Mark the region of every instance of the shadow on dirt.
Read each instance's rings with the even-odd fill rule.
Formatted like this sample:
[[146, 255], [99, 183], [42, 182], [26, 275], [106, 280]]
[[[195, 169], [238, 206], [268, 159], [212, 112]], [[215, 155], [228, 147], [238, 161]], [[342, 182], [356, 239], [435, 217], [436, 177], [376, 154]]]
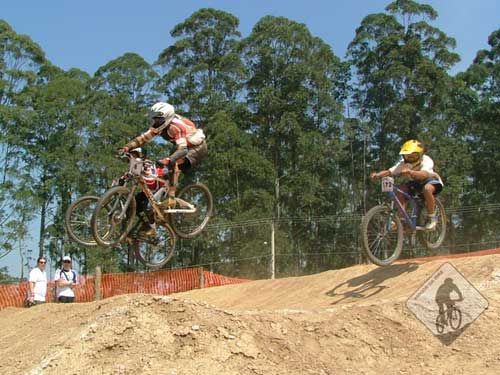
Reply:
[[[331, 303], [334, 304], [350, 299], [356, 300], [370, 297], [379, 293], [389, 287], [382, 284], [385, 280], [392, 278], [417, 270], [419, 263], [407, 263], [403, 264], [396, 264], [389, 266], [376, 268], [365, 274], [348, 280], [336, 286], [325, 294], [331, 297], [341, 297]], [[348, 289], [346, 292], [340, 292], [344, 289]]]

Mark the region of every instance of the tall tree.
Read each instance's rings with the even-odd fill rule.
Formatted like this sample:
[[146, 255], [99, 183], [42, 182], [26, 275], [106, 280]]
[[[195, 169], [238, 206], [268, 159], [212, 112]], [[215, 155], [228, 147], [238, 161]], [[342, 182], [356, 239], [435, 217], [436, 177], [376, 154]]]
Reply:
[[[305, 25], [280, 17], [267, 16], [261, 19], [254, 27], [251, 34], [242, 41], [242, 54], [249, 78], [245, 87], [252, 116], [249, 131], [256, 138], [259, 149], [272, 164], [275, 176], [273, 194], [274, 215], [278, 221], [283, 217], [309, 217], [333, 214], [341, 210], [343, 197], [339, 184], [338, 155], [334, 150], [340, 149], [342, 107], [339, 101], [344, 94], [341, 89], [345, 87], [345, 67], [321, 39], [313, 37]], [[287, 250], [300, 252], [304, 236], [317, 235], [321, 229], [312, 228], [306, 233], [300, 233], [292, 223], [288, 228], [283, 224], [281, 228], [287, 230], [290, 242]]]
[[[468, 157], [464, 120], [458, 107], [460, 87], [446, 71], [459, 61], [459, 56], [451, 50], [455, 47], [455, 40], [428, 23], [437, 18], [437, 13], [431, 6], [410, 0], [396, 0], [386, 7], [387, 13], [372, 14], [365, 17], [356, 31], [356, 35], [348, 49], [348, 57], [355, 70], [356, 78], [352, 98], [353, 107], [368, 127], [368, 163], [373, 169], [386, 168], [395, 162], [399, 146], [405, 139], [418, 138], [428, 145], [428, 153], [434, 158], [446, 184], [445, 194], [457, 201], [464, 190], [466, 182], [463, 176], [468, 173], [471, 165]], [[463, 155], [458, 161], [455, 155]]]
[[[21, 233], [27, 233], [26, 229], [30, 215], [28, 205], [18, 205], [18, 201], [11, 199], [14, 195], [22, 194], [19, 191], [19, 179], [17, 175], [19, 164], [19, 149], [13, 144], [16, 133], [17, 120], [20, 116], [20, 110], [15, 104], [16, 98], [22, 90], [33, 82], [40, 67], [45, 61], [45, 56], [42, 50], [29, 36], [16, 33], [6, 21], [0, 19], [0, 166], [0, 257], [5, 251], [10, 251], [17, 242]], [[24, 214], [21, 210], [27, 210]]]
[[474, 158], [474, 186], [485, 193], [484, 198], [498, 200], [500, 196], [498, 188], [500, 181], [497, 171], [500, 167], [500, 159], [498, 151], [498, 143], [500, 139], [500, 129], [498, 121], [500, 117], [500, 29], [493, 32], [488, 38], [489, 50], [479, 50], [473, 63], [461, 77], [479, 96], [479, 101], [475, 111], [471, 131], [471, 141]]
[[22, 116], [17, 123], [15, 144], [20, 151], [23, 168], [18, 172], [25, 185], [31, 192], [32, 201], [39, 209], [40, 226], [39, 235], [39, 256], [44, 253], [47, 229], [52, 226], [52, 237], [57, 238], [63, 237], [62, 216], [69, 204], [70, 193], [79, 182], [78, 164], [82, 158], [81, 138], [89, 119], [85, 102], [87, 97], [86, 82], [88, 75], [76, 70], [65, 72], [47, 63], [40, 71], [35, 85], [26, 88], [16, 100], [19, 107], [25, 108]]
[[238, 30], [239, 20], [230, 13], [210, 8], [202, 8], [194, 13], [184, 21], [174, 27], [169, 34], [178, 40], [160, 53], [157, 63], [164, 71], [158, 86], [171, 103], [202, 124], [218, 111], [223, 110], [231, 110], [239, 92], [243, 71], [241, 62], [236, 47], [240, 34]]
[[[489, 48], [478, 51], [472, 65], [463, 73], [457, 77], [463, 81], [466, 88], [462, 89], [462, 110], [468, 110], [467, 132], [473, 163], [472, 173], [466, 179], [473, 182], [465, 197], [464, 202], [469, 205], [482, 206], [497, 202], [500, 198], [498, 169], [500, 168], [500, 157], [498, 151], [498, 145], [500, 141], [500, 128], [499, 124], [500, 112], [500, 29], [491, 33], [488, 39]], [[459, 240], [480, 243], [487, 243], [498, 238], [497, 232], [499, 221], [497, 211], [484, 210], [480, 212], [479, 218], [475, 215], [460, 215], [461, 232], [462, 236]]]
[[158, 95], [153, 87], [159, 77], [151, 65], [140, 56], [132, 53], [126, 53], [99, 68], [89, 83], [92, 93], [89, 99], [93, 121], [87, 130], [88, 135], [86, 139], [87, 157], [82, 168], [90, 179], [93, 190], [99, 192], [109, 187], [111, 181], [123, 172], [123, 164], [113, 158], [117, 148], [147, 129], [148, 125], [146, 115], [147, 107], [151, 105]]
[[450, 50], [455, 47], [455, 40], [427, 22], [436, 18], [438, 14], [432, 7], [409, 0], [397, 0], [386, 7], [387, 13], [372, 14], [365, 17], [356, 31], [356, 35], [348, 49], [348, 56], [356, 72], [357, 83], [353, 95], [353, 105], [363, 120], [369, 121], [375, 143], [383, 164], [394, 161], [386, 152], [393, 154], [395, 147], [387, 147], [406, 139], [419, 137], [426, 141], [433, 141], [430, 130], [434, 121], [442, 115], [450, 80], [446, 70], [459, 61], [458, 55]]

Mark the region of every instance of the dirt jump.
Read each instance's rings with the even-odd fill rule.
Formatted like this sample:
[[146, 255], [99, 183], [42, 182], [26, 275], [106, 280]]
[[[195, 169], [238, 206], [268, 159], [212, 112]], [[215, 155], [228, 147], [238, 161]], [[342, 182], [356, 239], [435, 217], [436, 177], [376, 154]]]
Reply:
[[[202, 374], [437, 374], [500, 374], [500, 254], [473, 257], [401, 262], [385, 268], [363, 265], [331, 271], [305, 277], [255, 281], [242, 284], [204, 289], [167, 296], [144, 295], [140, 294], [124, 295], [90, 303], [41, 305], [29, 309], [9, 308], [0, 311], [0, 374], [163, 374], [167, 375]], [[488, 301], [488, 308], [471, 324], [452, 340], [444, 342], [432, 334], [406, 307], [406, 302], [445, 261], [451, 263]]]

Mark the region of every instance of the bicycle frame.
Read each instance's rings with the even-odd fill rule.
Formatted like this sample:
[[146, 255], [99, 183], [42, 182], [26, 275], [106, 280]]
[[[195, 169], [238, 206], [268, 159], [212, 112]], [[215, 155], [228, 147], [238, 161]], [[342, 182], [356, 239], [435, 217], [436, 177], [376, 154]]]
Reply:
[[[175, 198], [188, 208], [162, 210], [159, 205], [160, 203], [155, 198], [153, 193], [146, 185], [144, 178], [142, 174], [145, 162], [153, 163], [147, 160], [143, 160], [138, 158], [134, 158], [131, 154], [127, 153], [124, 155], [127, 156], [130, 164], [129, 168], [129, 172], [125, 174], [125, 186], [129, 181], [134, 180], [134, 182], [130, 188], [130, 192], [125, 203], [122, 208], [118, 218], [123, 219], [132, 199], [135, 199], [135, 193], [139, 184], [141, 191], [145, 194], [154, 212], [155, 217], [155, 221], [163, 222], [167, 222], [167, 218], [166, 215], [173, 213], [192, 213], [196, 212], [196, 207], [190, 203], [178, 198]], [[154, 180], [158, 181], [164, 184], [168, 190], [169, 185], [169, 181], [156, 176], [153, 176]], [[179, 168], [176, 164], [174, 168]]]
[[[385, 182], [388, 188], [384, 189], [384, 180], [383, 183], [383, 192], [385, 192], [389, 198], [391, 202], [390, 206], [393, 210], [395, 204], [401, 217], [409, 228], [413, 231], [421, 230], [417, 223], [421, 208], [421, 199], [412, 195], [407, 192], [400, 189], [398, 185], [393, 185], [393, 178], [388, 178], [392, 181], [386, 180]], [[398, 193], [401, 195], [411, 204], [412, 208], [411, 214], [408, 214], [408, 212], [404, 207], [398, 197]]]

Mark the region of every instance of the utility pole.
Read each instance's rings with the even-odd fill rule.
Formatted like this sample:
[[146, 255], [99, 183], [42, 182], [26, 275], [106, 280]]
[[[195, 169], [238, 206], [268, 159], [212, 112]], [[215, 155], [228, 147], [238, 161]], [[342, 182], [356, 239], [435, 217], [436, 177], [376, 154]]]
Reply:
[[275, 279], [275, 229], [274, 218], [271, 222], [271, 279]]
[[280, 177], [276, 177], [275, 182], [275, 212], [274, 216], [271, 221], [271, 279], [275, 279], [275, 221], [279, 222], [280, 216], [280, 205], [279, 201], [280, 197], [280, 180], [279, 182]]

